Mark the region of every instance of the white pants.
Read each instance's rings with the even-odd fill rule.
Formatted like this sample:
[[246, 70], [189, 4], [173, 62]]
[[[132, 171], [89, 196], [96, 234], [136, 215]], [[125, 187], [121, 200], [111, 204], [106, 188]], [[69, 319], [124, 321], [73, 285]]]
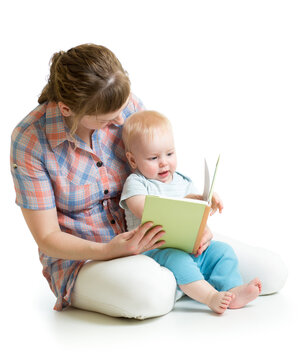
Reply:
[[[106, 261], [89, 261], [83, 266], [78, 275], [71, 298], [73, 307], [101, 313], [116, 317], [122, 317], [142, 319], [164, 315], [173, 309], [176, 300], [183, 296], [182, 292], [178, 290], [174, 276], [168, 269], [162, 267], [151, 258], [144, 255], [137, 255]], [[227, 242], [232, 246], [239, 260], [239, 267], [244, 283], [256, 277], [260, 277], [262, 284], [262, 295], [274, 293], [280, 290], [285, 283], [287, 276], [286, 266], [278, 255], [262, 248], [250, 246], [219, 235], [215, 234], [215, 240]]]

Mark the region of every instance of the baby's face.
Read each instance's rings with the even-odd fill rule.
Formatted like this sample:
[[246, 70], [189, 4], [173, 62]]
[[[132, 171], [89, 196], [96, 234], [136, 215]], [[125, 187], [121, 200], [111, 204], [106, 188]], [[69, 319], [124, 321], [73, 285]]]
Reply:
[[141, 139], [134, 146], [132, 153], [133, 161], [129, 162], [134, 169], [138, 169], [146, 178], [157, 180], [166, 183], [171, 182], [177, 165], [177, 161], [172, 131], [162, 130], [157, 130], [154, 134], [153, 139], [150, 140], [146, 138]]

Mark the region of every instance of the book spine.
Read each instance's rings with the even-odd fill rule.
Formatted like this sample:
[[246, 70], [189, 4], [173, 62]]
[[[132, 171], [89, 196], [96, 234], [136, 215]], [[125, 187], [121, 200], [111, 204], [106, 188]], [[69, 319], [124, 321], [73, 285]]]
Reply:
[[193, 252], [191, 253], [196, 254], [201, 242], [207, 222], [207, 221], [211, 208], [210, 206], [206, 206], [205, 210], [204, 211], [201, 223], [199, 229], [198, 234], [194, 245]]

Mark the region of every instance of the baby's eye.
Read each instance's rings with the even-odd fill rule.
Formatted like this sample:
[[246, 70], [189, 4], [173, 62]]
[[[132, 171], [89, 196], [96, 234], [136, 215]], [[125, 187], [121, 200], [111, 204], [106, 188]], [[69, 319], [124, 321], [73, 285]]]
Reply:
[[157, 156], [153, 157], [150, 157], [149, 160], [156, 160], [157, 158]]
[[166, 155], [168, 156], [172, 156], [173, 154], [173, 152], [170, 152]]

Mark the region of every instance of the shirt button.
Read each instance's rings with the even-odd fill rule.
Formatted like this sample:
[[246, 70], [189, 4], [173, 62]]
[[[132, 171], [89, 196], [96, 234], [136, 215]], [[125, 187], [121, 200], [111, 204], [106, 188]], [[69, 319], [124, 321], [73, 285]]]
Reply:
[[109, 190], [107, 188], [105, 191], [104, 189], [104, 194], [108, 194]]
[[115, 220], [111, 220], [111, 224], [115, 224]]
[[96, 163], [97, 167], [101, 167], [103, 165], [102, 161], [99, 161]]

